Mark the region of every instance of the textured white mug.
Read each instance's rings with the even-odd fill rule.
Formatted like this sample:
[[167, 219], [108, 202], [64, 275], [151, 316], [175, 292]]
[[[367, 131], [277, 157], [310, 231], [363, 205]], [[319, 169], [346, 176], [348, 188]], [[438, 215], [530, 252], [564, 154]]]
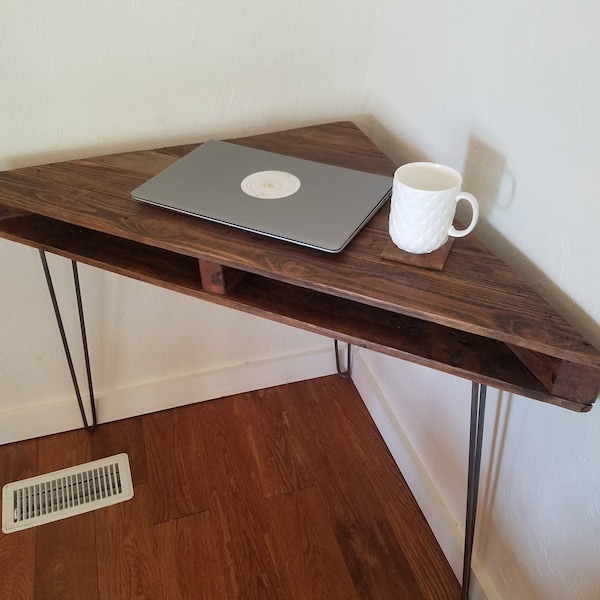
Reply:
[[[405, 251], [418, 254], [429, 253], [441, 247], [449, 237], [463, 237], [470, 233], [478, 222], [479, 208], [476, 198], [472, 194], [461, 192], [462, 176], [452, 168], [435, 163], [423, 162], [407, 163], [398, 168], [394, 174], [389, 225], [389, 233], [396, 246]], [[455, 229], [453, 224], [457, 203], [461, 200], [467, 200], [472, 206], [472, 219], [468, 227], [462, 230]]]

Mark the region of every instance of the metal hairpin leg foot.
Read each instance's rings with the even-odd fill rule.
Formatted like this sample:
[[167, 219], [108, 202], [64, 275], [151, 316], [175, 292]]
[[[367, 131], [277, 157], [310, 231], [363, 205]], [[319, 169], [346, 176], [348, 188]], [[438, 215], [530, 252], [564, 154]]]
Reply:
[[334, 345], [336, 364], [337, 371], [338, 375], [344, 378], [348, 378], [351, 377], [351, 344], [347, 344], [347, 349], [346, 370], [342, 370], [340, 365], [340, 361], [338, 347], [338, 341], [336, 338], [334, 341]]
[[467, 500], [464, 555], [462, 589], [462, 600], [468, 600], [471, 575], [471, 564], [476, 517], [477, 501], [480, 471], [483, 430], [487, 386], [472, 382], [470, 433]]
[[96, 411], [87, 341], [77, 265], [76, 261], [72, 261], [73, 277], [78, 307], [80, 325], [86, 368], [91, 409], [92, 417], [92, 423], [88, 424], [87, 418], [82, 399], [71, 355], [52, 280], [44, 250], [40, 250], [40, 255], [57, 322], [62, 340], [65, 353], [80, 410], [84, 428], [89, 431], [93, 431], [97, 425]]

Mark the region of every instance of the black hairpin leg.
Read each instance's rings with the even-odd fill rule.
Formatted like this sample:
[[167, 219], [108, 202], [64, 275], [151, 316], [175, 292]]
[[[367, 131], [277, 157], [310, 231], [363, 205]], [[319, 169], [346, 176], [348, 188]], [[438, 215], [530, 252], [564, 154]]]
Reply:
[[336, 362], [337, 374], [344, 378], [348, 378], [351, 377], [351, 344], [347, 344], [347, 348], [346, 369], [343, 371], [340, 365], [340, 360], [338, 346], [338, 341], [336, 338], [334, 341], [334, 346]]
[[474, 537], [480, 470], [486, 395], [487, 386], [473, 382], [472, 386], [470, 432], [469, 456], [465, 536], [462, 588], [462, 600], [468, 600], [471, 575], [471, 563]]
[[92, 431], [96, 428], [97, 424], [95, 401], [92, 382], [91, 371], [81, 295], [77, 265], [76, 261], [72, 261], [73, 277], [78, 307], [79, 317], [88, 384], [92, 417], [92, 423], [88, 424], [86, 413], [84, 408], [81, 394], [70, 351], [51, 276], [44, 250], [40, 250], [40, 255], [54, 310], [72, 380], [79, 406], [84, 427], [87, 431]]

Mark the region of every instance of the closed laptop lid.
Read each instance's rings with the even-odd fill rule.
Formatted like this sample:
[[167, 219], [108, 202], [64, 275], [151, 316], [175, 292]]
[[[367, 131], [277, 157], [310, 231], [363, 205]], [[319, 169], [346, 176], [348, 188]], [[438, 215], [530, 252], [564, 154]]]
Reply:
[[219, 141], [208, 141], [133, 191], [132, 195], [135, 199], [169, 209], [295, 243], [329, 252], [340, 252], [389, 197], [391, 178], [296, 158]]

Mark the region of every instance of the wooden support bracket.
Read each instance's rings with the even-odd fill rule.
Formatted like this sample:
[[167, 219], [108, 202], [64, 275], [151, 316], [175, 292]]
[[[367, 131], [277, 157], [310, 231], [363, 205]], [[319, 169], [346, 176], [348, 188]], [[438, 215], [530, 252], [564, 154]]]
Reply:
[[531, 350], [507, 344], [510, 349], [539, 380], [551, 395], [573, 401], [582, 405], [591, 405], [596, 399], [600, 392], [600, 371], [565, 360], [541, 354]]
[[246, 276], [245, 272], [205, 260], [199, 260], [200, 273], [203, 290], [220, 295], [225, 295], [231, 292], [242, 280]]

